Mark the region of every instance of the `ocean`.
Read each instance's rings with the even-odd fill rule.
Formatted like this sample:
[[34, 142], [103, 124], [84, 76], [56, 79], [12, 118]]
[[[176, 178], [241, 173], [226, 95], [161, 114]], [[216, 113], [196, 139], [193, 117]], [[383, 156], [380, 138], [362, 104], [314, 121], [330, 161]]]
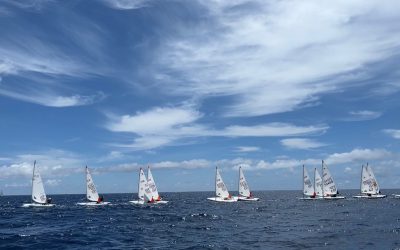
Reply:
[[347, 249], [400, 249], [400, 199], [391, 198], [391, 193], [400, 193], [400, 190], [382, 190], [389, 198], [372, 200], [350, 198], [357, 190], [345, 190], [340, 193], [348, 197], [344, 200], [324, 200], [304, 201], [296, 198], [301, 197], [301, 191], [255, 191], [254, 195], [262, 199], [257, 202], [218, 203], [205, 199], [213, 196], [213, 192], [162, 193], [162, 197], [170, 203], [150, 206], [137, 206], [127, 203], [134, 198], [134, 194], [105, 194], [105, 200], [113, 204], [108, 206], [88, 207], [77, 206], [75, 203], [83, 200], [84, 195], [49, 195], [57, 206], [52, 208], [21, 208], [24, 202], [30, 202], [30, 196], [0, 196], [0, 249], [7, 249], [172, 249]]

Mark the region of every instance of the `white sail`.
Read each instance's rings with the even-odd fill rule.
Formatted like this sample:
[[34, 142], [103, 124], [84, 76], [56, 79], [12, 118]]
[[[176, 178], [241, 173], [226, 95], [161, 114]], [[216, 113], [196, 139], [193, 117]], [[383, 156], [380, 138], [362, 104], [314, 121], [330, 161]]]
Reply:
[[86, 167], [86, 194], [87, 200], [91, 201], [96, 202], [99, 200], [99, 196], [94, 183], [91, 175], [87, 166]]
[[336, 195], [337, 193], [337, 189], [334, 181], [332, 176], [331, 175], [327, 166], [323, 161], [322, 163], [322, 167], [323, 191], [323, 195], [326, 196]]
[[37, 203], [44, 204], [45, 204], [47, 200], [46, 195], [44, 189], [43, 183], [38, 169], [35, 167], [36, 162], [35, 160], [33, 171], [32, 184], [32, 200]]
[[143, 200], [147, 202], [147, 201], [151, 200], [151, 196], [152, 196], [150, 189], [147, 182], [147, 179], [144, 172], [142, 168], [140, 168], [139, 177], [139, 183], [138, 194], [139, 200]]
[[244, 175], [241, 167], [239, 167], [239, 195], [246, 197], [250, 197], [251, 195], [250, 190]]
[[379, 191], [379, 186], [373, 173], [372, 168], [367, 165], [368, 166], [362, 167], [362, 172], [361, 189], [361, 193], [368, 194], [378, 194], [380, 190]]
[[147, 180], [148, 185], [152, 194], [153, 199], [156, 200], [160, 200], [160, 198], [155, 182], [151, 172], [150, 167], [148, 167]]
[[216, 168], [216, 196], [223, 198], [230, 198], [230, 196], [225, 184], [224, 183], [220, 174], [218, 168]]
[[307, 196], [312, 196], [314, 193], [314, 188], [307, 170], [303, 164], [303, 194]]
[[316, 196], [323, 196], [322, 185], [322, 179], [319, 173], [315, 167], [315, 176], [314, 174], [315, 180], [315, 190]]

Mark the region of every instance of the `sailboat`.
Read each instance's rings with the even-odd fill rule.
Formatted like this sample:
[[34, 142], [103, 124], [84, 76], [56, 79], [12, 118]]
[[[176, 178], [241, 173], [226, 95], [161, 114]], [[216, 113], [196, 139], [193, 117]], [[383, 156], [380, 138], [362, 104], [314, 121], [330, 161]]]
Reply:
[[96, 188], [89, 170], [87, 166], [86, 165], [85, 171], [86, 169], [86, 202], [80, 202], [76, 204], [79, 205], [92, 206], [96, 206], [107, 205], [111, 203], [109, 202], [104, 202], [103, 200], [103, 196], [99, 196], [99, 195]]
[[323, 196], [322, 183], [322, 179], [316, 167], [314, 170], [314, 179], [315, 193], [317, 198], [322, 198]]
[[343, 199], [346, 197], [342, 196], [338, 196], [338, 191], [332, 176], [331, 175], [327, 165], [325, 164], [323, 160], [322, 161], [322, 197], [325, 199]]
[[150, 190], [152, 194], [151, 202], [152, 201], [154, 201], [154, 203], [160, 204], [164, 204], [169, 202], [162, 199], [159, 194], [153, 177], [149, 165], [148, 167], [147, 178], [147, 182]]
[[299, 199], [304, 200], [312, 200], [316, 198], [314, 187], [313, 185], [310, 177], [307, 170], [303, 164], [303, 197]]
[[47, 197], [44, 190], [43, 182], [40, 175], [39, 171], [36, 167], [36, 161], [34, 161], [33, 173], [32, 180], [32, 203], [29, 203], [23, 204], [23, 207], [53, 207], [54, 205], [55, 204], [51, 204], [51, 198], [47, 198]]
[[128, 201], [133, 204], [142, 205], [148, 203], [150, 203], [152, 198], [152, 194], [148, 185], [147, 179], [144, 172], [142, 168], [140, 168], [139, 174], [138, 193], [138, 200]]
[[377, 198], [384, 198], [387, 196], [382, 194], [381, 195], [378, 183], [375, 177], [371, 167], [367, 164], [364, 168], [364, 165], [362, 166], [360, 187], [361, 193], [360, 195], [352, 196], [355, 198], [368, 198], [372, 199]]
[[238, 193], [239, 191], [238, 201], [259, 201], [259, 198], [253, 197], [252, 191], [251, 193], [250, 190], [244, 175], [242, 169], [240, 165], [239, 170], [239, 182]]
[[214, 197], [206, 198], [209, 200], [219, 202], [237, 202], [238, 198], [239, 197], [232, 197], [229, 193], [225, 185], [219, 172], [218, 167], [216, 167], [215, 187], [215, 191], [216, 197]]

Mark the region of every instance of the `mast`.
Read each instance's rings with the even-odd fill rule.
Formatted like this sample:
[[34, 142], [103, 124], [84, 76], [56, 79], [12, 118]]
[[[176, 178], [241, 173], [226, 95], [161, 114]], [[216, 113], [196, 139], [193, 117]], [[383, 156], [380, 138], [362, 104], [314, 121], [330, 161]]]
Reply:
[[325, 196], [324, 191], [324, 169], [323, 164], [324, 166], [324, 162], [322, 159], [322, 197], [324, 197]]
[[240, 174], [241, 166], [239, 166], [239, 175], [238, 188], [238, 198], [240, 195], [240, 180], [241, 182], [240, 178]]
[[85, 184], [86, 188], [86, 200], [88, 200], [88, 187], [87, 178], [88, 168], [86, 164], [85, 171], [85, 182], [86, 186]]
[[[139, 174], [138, 189], [138, 195], [140, 201], [141, 199], [141, 198], [139, 194], [140, 190], [140, 179], [142, 168], [140, 168], [139, 170]], [[143, 199], [144, 201], [144, 196]]]
[[315, 198], [317, 194], [316, 193], [316, 167], [314, 170], [314, 192]]
[[360, 189], [360, 193], [362, 194], [363, 193], [362, 189], [363, 177], [363, 171], [364, 167], [362, 164], [361, 174]]
[[215, 201], [217, 198], [217, 174], [218, 168], [216, 165], [215, 183]]
[[35, 159], [34, 164], [32, 176], [32, 185], [31, 198], [34, 203], [35, 201], [33, 199], [33, 191], [34, 179], [35, 169], [36, 161]]
[[303, 191], [303, 199], [304, 197], [304, 186], [305, 188], [304, 179], [304, 163], [303, 165], [303, 175], [302, 179]]

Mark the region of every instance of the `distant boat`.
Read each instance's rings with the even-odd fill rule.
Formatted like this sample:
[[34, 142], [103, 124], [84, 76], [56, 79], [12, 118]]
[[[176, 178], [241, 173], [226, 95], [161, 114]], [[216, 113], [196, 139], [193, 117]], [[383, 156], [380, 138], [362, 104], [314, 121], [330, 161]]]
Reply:
[[[303, 164], [303, 197], [298, 199], [305, 200], [313, 200], [322, 198], [322, 181], [320, 176], [317, 170], [315, 168], [314, 175], [314, 184], [312, 183], [311, 178], [305, 166]], [[318, 195], [317, 193], [317, 184], [319, 188]]]
[[152, 195], [151, 201], [158, 204], [163, 204], [168, 203], [168, 201], [162, 200], [158, 192], [158, 190], [153, 177], [149, 165], [148, 167], [147, 178], [147, 182]]
[[36, 161], [34, 161], [33, 173], [32, 178], [32, 194], [31, 199], [32, 197], [32, 203], [29, 203], [23, 204], [23, 207], [53, 207], [54, 205], [55, 204], [51, 204], [51, 198], [47, 198], [39, 171], [36, 167]]
[[361, 194], [352, 197], [356, 198], [367, 198], [371, 199], [384, 198], [387, 196], [382, 194], [381, 194], [379, 186], [371, 167], [367, 163], [366, 167], [362, 166], [361, 177], [360, 190]]
[[87, 166], [86, 165], [85, 171], [86, 169], [86, 202], [80, 202], [76, 204], [79, 205], [92, 206], [96, 206], [107, 205], [111, 203], [109, 202], [104, 202], [104, 200], [103, 196], [99, 196], [95, 185], [89, 170]]
[[218, 167], [216, 167], [215, 184], [215, 191], [216, 197], [214, 197], [206, 198], [209, 200], [219, 202], [237, 202], [238, 198], [239, 197], [232, 197], [229, 193], [224, 182], [223, 181], [218, 169]]
[[238, 201], [259, 201], [259, 198], [253, 197], [253, 195], [251, 191], [250, 193], [250, 189], [243, 173], [241, 166], [239, 168], [239, 182], [238, 193], [239, 191]]
[[327, 165], [322, 160], [322, 195], [323, 199], [342, 199], [346, 198], [344, 196], [340, 196], [338, 195], [339, 193], [336, 186], [334, 181], [332, 175], [331, 175]]
[[[150, 189], [148, 184], [147, 179], [144, 172], [142, 168], [140, 168], [139, 173], [138, 193], [138, 200], [129, 201], [130, 203], [138, 205], [144, 205], [142, 204], [152, 203], [152, 193]], [[154, 204], [154, 199], [153, 202]]]

